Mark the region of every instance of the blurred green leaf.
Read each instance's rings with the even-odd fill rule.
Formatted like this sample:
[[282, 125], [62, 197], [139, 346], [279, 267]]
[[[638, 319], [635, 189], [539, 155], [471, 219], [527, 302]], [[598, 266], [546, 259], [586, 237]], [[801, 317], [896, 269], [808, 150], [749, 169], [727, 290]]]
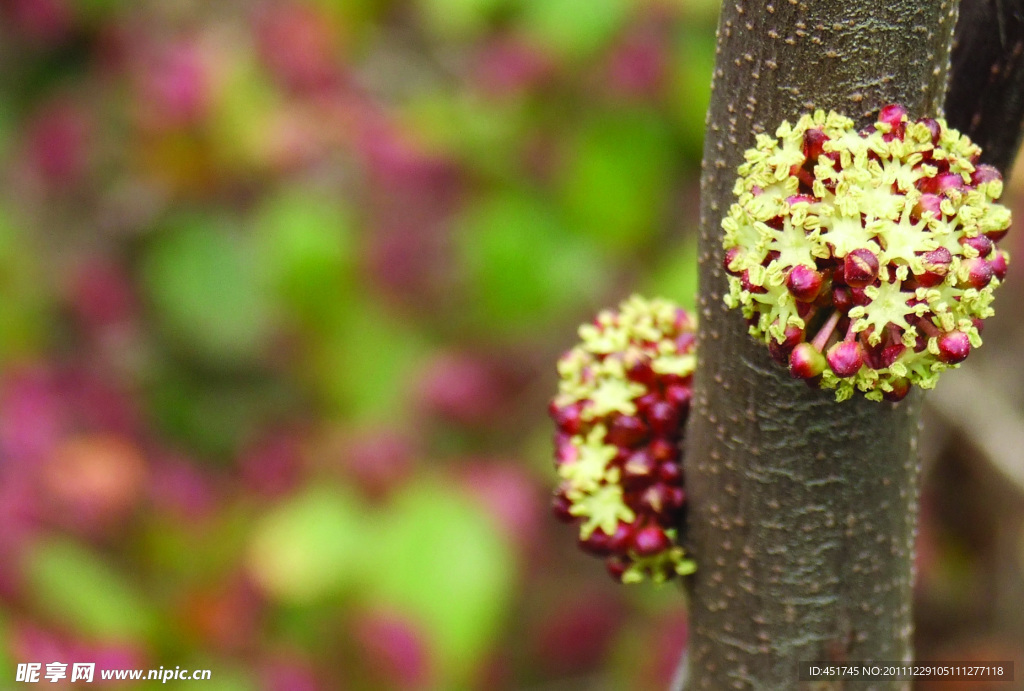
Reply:
[[496, 100], [489, 101], [464, 92], [448, 93], [430, 92], [412, 101], [406, 109], [404, 120], [420, 141], [448, 156], [454, 156], [476, 169], [499, 179], [507, 179], [519, 173], [521, 166], [524, 124], [524, 111], [520, 103], [513, 100], [504, 102]]
[[296, 188], [289, 188], [268, 199], [259, 211], [256, 220], [257, 233], [256, 239], [260, 265], [271, 289], [292, 317], [296, 318], [305, 326], [319, 328], [334, 322], [350, 288], [353, 247], [353, 231], [351, 219], [344, 209], [336, 203], [319, 195]]
[[148, 250], [143, 267], [145, 286], [163, 331], [176, 344], [221, 366], [252, 361], [263, 351], [269, 332], [269, 317], [265, 297], [261, 290], [250, 251], [239, 238], [232, 235], [229, 222], [220, 217], [191, 215], [177, 218]]
[[41, 288], [45, 284], [38, 272], [36, 260], [24, 237], [17, 232], [13, 221], [0, 206], [0, 293], [3, 297], [0, 301], [0, 363], [17, 356], [32, 352], [42, 339], [45, 325], [45, 303]]
[[480, 324], [499, 333], [537, 328], [599, 293], [605, 282], [605, 269], [599, 256], [590, 245], [569, 233], [552, 209], [537, 198], [521, 192], [502, 192], [469, 208], [459, 228], [460, 250], [471, 289], [472, 313]]
[[224, 659], [195, 659], [181, 665], [183, 669], [196, 670], [207, 669], [211, 671], [210, 679], [201, 681], [195, 680], [182, 680], [162, 682], [158, 688], [172, 691], [179, 689], [184, 691], [193, 690], [198, 686], [205, 691], [263, 691], [266, 687], [261, 683], [257, 682], [253, 671], [235, 666], [237, 663]]
[[663, 297], [674, 301], [691, 312], [695, 310], [698, 285], [698, 263], [696, 234], [687, 237], [685, 242], [662, 255], [653, 269], [647, 276], [645, 294], [651, 297]]
[[681, 136], [684, 152], [693, 165], [698, 165], [702, 157], [706, 113], [710, 102], [711, 86], [715, 55], [715, 40], [713, 32], [682, 32], [676, 44], [673, 57], [675, 65], [671, 97], [675, 120]]
[[354, 497], [332, 488], [317, 487], [291, 497], [262, 517], [254, 528], [248, 551], [247, 564], [254, 579], [274, 598], [291, 603], [307, 603], [335, 594], [358, 577], [368, 549], [374, 548], [363, 539], [365, 516]]
[[85, 636], [105, 640], [129, 641], [147, 636], [153, 628], [156, 619], [148, 603], [128, 580], [114, 569], [100, 556], [69, 540], [53, 538], [39, 541], [29, 553], [25, 569], [27, 584], [35, 607], [57, 624], [67, 626]]
[[343, 414], [349, 422], [370, 424], [381, 422], [392, 424], [399, 422], [406, 412], [415, 371], [428, 353], [428, 346], [415, 324], [394, 317], [380, 304], [368, 301], [348, 306], [346, 318], [316, 346], [313, 357], [308, 360], [308, 376], [335, 414]]
[[162, 432], [187, 448], [201, 455], [228, 459], [236, 450], [240, 442], [251, 437], [257, 425], [282, 414], [291, 402], [290, 393], [279, 379], [249, 377], [236, 379], [211, 376], [209, 372], [194, 372], [174, 363], [168, 363], [152, 372], [147, 388], [147, 394], [150, 413]]
[[418, 622], [434, 644], [440, 670], [448, 688], [462, 687], [494, 643], [508, 611], [513, 592], [516, 564], [507, 541], [503, 540], [483, 510], [452, 487], [429, 481], [409, 486], [394, 499], [387, 512], [381, 516], [371, 560], [374, 569], [367, 585], [369, 603], [402, 612]]
[[272, 134], [275, 130], [275, 116], [281, 112], [281, 98], [266, 73], [250, 53], [236, 49], [235, 53], [225, 53], [219, 64], [219, 72], [224, 82], [219, 85], [208, 125], [211, 131], [210, 144], [220, 164], [227, 170], [243, 176], [248, 175], [270, 163], [274, 154], [270, 146], [276, 141]]
[[573, 220], [585, 234], [592, 237], [606, 249], [618, 253], [635, 248], [645, 240], [650, 241], [665, 210], [667, 195], [672, 180], [673, 142], [663, 122], [652, 113], [628, 111], [599, 116], [582, 129], [571, 146], [569, 162], [563, 174], [562, 189], [564, 202]]
[[426, 26], [436, 35], [448, 38], [455, 38], [471, 36], [480, 33], [498, 10], [508, 4], [509, 0], [419, 0], [419, 4]]
[[602, 48], [624, 24], [631, 7], [631, 0], [519, 0], [522, 10], [522, 24], [525, 31], [543, 45], [556, 53], [572, 58], [586, 57]]

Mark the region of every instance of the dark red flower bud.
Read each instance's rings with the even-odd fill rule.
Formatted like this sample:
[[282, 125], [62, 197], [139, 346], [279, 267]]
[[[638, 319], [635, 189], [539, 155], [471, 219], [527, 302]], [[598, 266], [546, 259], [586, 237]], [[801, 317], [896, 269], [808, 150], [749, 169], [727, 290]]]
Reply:
[[790, 270], [786, 280], [787, 287], [794, 298], [802, 302], [812, 302], [817, 298], [823, 283], [823, 276], [817, 271], [802, 265], [797, 265]]
[[649, 452], [647, 448], [642, 448], [631, 455], [626, 461], [623, 466], [622, 473], [622, 479], [624, 483], [634, 484], [638, 482], [646, 483], [650, 481], [658, 468], [658, 464]]
[[606, 560], [606, 568], [608, 573], [616, 582], [621, 583], [623, 575], [629, 567], [629, 563], [622, 557], [613, 557]]
[[849, 252], [845, 258], [843, 268], [843, 276], [846, 283], [852, 287], [862, 287], [870, 284], [878, 277], [879, 265], [877, 256], [870, 250], [866, 248], [859, 248]]
[[681, 384], [675, 384], [666, 387], [665, 394], [665, 399], [679, 410], [681, 415], [686, 415], [689, 410], [692, 397], [692, 390], [689, 386]]
[[652, 440], [647, 448], [648, 452], [655, 461], [662, 463], [669, 461], [675, 461], [679, 456], [679, 449], [675, 443], [666, 439], [658, 437]]
[[892, 366], [906, 350], [906, 346], [902, 344], [894, 344], [886, 347], [882, 350], [880, 361], [881, 366], [885, 368]]
[[737, 276], [739, 272], [730, 269], [730, 265], [738, 258], [741, 256], [742, 252], [741, 248], [737, 247], [733, 247], [727, 251], [723, 259], [723, 268], [729, 273]]
[[986, 237], [997, 243], [1001, 241], [1005, 237], [1009, 230], [1009, 225], [1008, 227], [996, 230], [991, 230], [984, 233]]
[[647, 424], [637, 416], [621, 415], [614, 420], [605, 438], [608, 443], [622, 447], [632, 447], [646, 440], [649, 434], [649, 430]]
[[740, 275], [741, 285], [743, 289], [756, 294], [762, 294], [768, 292], [765, 288], [750, 281], [749, 274], [749, 270], [745, 269]]
[[931, 118], [921, 118], [918, 122], [926, 126], [931, 134], [931, 140], [933, 145], [937, 145], [941, 136], [941, 128], [938, 122]]
[[965, 282], [966, 286], [972, 287], [980, 290], [989, 284], [994, 276], [993, 266], [986, 260], [979, 257], [965, 260], [962, 265], [967, 269], [968, 276]]
[[608, 539], [608, 546], [613, 553], [620, 554], [624, 554], [628, 549], [633, 539], [635, 525], [619, 521], [615, 531]]
[[938, 337], [937, 343], [939, 352], [938, 357], [941, 361], [950, 364], [955, 364], [961, 362], [967, 358], [970, 353], [971, 348], [968, 335], [961, 331], [955, 330], [943, 334]]
[[979, 235], [974, 237], [964, 237], [960, 239], [960, 244], [974, 248], [979, 254], [980, 258], [987, 258], [994, 247], [993, 241], [984, 235]]
[[553, 496], [551, 508], [553, 515], [559, 520], [563, 522], [570, 523], [576, 519], [569, 513], [572, 503], [561, 490]]
[[683, 473], [682, 468], [678, 463], [672, 462], [665, 462], [658, 467], [657, 474], [659, 479], [671, 486], [678, 486], [681, 482]]
[[905, 121], [907, 117], [907, 112], [901, 105], [892, 104], [884, 107], [879, 111], [878, 121], [890, 125], [891, 127], [890, 133], [894, 134], [902, 139], [905, 126]]
[[660, 401], [651, 406], [647, 419], [651, 429], [655, 435], [662, 436], [669, 436], [677, 434], [680, 420], [679, 409], [667, 401]]
[[850, 289], [853, 306], [867, 306], [872, 302], [871, 298], [867, 296], [863, 287], [854, 287]]
[[549, 412], [555, 423], [560, 431], [570, 435], [579, 434], [582, 426], [581, 412], [582, 404], [578, 402], [562, 407], [556, 405], [553, 401], [549, 407]]
[[910, 387], [910, 382], [905, 378], [900, 378], [892, 381], [893, 391], [883, 391], [883, 398], [888, 401], [893, 402], [899, 402], [909, 393]]
[[655, 526], [648, 526], [634, 533], [633, 542], [633, 551], [640, 556], [652, 556], [664, 551], [670, 547], [671, 543], [668, 537], [662, 529]]
[[836, 286], [832, 292], [832, 302], [835, 308], [843, 313], [847, 312], [854, 306], [851, 291], [848, 287], [842, 286]]
[[913, 208], [913, 214], [920, 219], [926, 212], [930, 212], [935, 218], [942, 218], [942, 213], [940, 207], [942, 197], [932, 193], [927, 193], [922, 195]]
[[656, 515], [660, 515], [673, 508], [672, 504], [673, 498], [669, 487], [663, 483], [657, 483], [649, 487], [641, 493], [640, 502], [642, 507]]
[[784, 330], [784, 339], [781, 343], [772, 338], [769, 342], [769, 353], [775, 360], [781, 364], [787, 364], [792, 350], [804, 339], [804, 331], [798, 327], [790, 325]]
[[1001, 251], [997, 251], [993, 259], [989, 262], [994, 274], [995, 278], [1001, 281], [1004, 280], [1008, 267], [1007, 258], [1007, 254]]
[[922, 259], [926, 272], [917, 276], [919, 284], [926, 287], [930, 287], [941, 283], [948, 272], [952, 260], [952, 256], [949, 250], [943, 246], [924, 254]]
[[856, 341], [843, 341], [837, 343], [830, 348], [827, 354], [827, 362], [837, 377], [850, 377], [857, 373], [863, 365], [863, 356], [860, 344]]
[[809, 343], [805, 342], [797, 345], [790, 355], [789, 366], [791, 375], [796, 378], [809, 379], [816, 377], [823, 372], [827, 364], [825, 357]]
[[1002, 176], [998, 169], [993, 166], [986, 164], [980, 164], [976, 166], [971, 178], [971, 184], [975, 186], [995, 180], [1002, 180]]
[[611, 543], [612, 537], [599, 528], [596, 528], [587, 539], [579, 542], [581, 548], [586, 552], [596, 556], [609, 556], [612, 552]]
[[803, 136], [803, 151], [806, 157], [806, 163], [813, 167], [817, 162], [819, 157], [825, 153], [823, 147], [824, 142], [828, 141], [828, 138], [822, 130], [818, 129], [808, 129]]

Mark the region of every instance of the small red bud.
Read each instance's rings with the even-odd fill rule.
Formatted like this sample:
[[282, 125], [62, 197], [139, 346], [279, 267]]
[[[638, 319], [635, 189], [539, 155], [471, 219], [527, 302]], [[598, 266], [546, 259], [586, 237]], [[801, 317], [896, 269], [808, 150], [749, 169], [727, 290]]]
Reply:
[[669, 538], [662, 529], [655, 526], [648, 526], [636, 532], [633, 539], [633, 549], [639, 556], [652, 556], [668, 549], [671, 545]]
[[678, 486], [681, 481], [683, 473], [681, 466], [677, 463], [673, 462], [667, 462], [660, 465], [657, 472], [659, 479], [669, 485]]
[[741, 247], [732, 247], [727, 251], [723, 260], [723, 267], [729, 274], [736, 275], [740, 272], [730, 269], [730, 265], [741, 256], [742, 252]]
[[765, 288], [750, 281], [749, 274], [749, 270], [745, 269], [740, 275], [741, 285], [743, 289], [756, 294], [762, 294], [768, 292]]
[[563, 522], [570, 523], [576, 519], [569, 513], [572, 503], [561, 490], [554, 495], [552, 502], [551, 509], [555, 518]]
[[847, 254], [844, 261], [843, 276], [846, 283], [852, 287], [862, 287], [870, 284], [877, 278], [879, 270], [879, 264], [877, 256], [870, 250], [865, 248], [858, 248]]
[[657, 469], [657, 463], [646, 448], [643, 448], [631, 455], [624, 464], [622, 478], [624, 483], [633, 484], [637, 482], [648, 482], [652, 477]]
[[905, 121], [907, 117], [907, 111], [900, 105], [892, 104], [884, 107], [879, 111], [878, 122], [889, 124], [892, 128], [890, 132], [901, 138], [903, 137], [903, 132], [905, 128]]
[[578, 402], [562, 407], [558, 406], [553, 402], [549, 406], [549, 412], [555, 423], [560, 431], [570, 435], [575, 435], [580, 433], [582, 424], [581, 414], [582, 404]]
[[798, 327], [791, 325], [784, 330], [784, 339], [781, 343], [772, 338], [769, 342], [769, 351], [772, 357], [781, 364], [787, 364], [792, 351], [803, 339], [804, 335], [804, 331]]
[[675, 461], [679, 456], [679, 451], [676, 444], [664, 438], [659, 437], [652, 440], [647, 447], [647, 451], [654, 460], [661, 463], [671, 461]]
[[997, 251], [994, 258], [989, 262], [994, 274], [995, 278], [1001, 281], [1004, 280], [1008, 267], [1007, 254], [1001, 251]]
[[803, 139], [803, 151], [806, 157], [806, 163], [813, 167], [818, 162], [818, 158], [824, 153], [823, 144], [829, 139], [821, 129], [810, 129], [804, 132]]
[[941, 361], [947, 364], [955, 364], [961, 362], [967, 358], [970, 353], [971, 347], [967, 334], [961, 331], [955, 330], [943, 334], [938, 337], [937, 343], [939, 352], [938, 357]]
[[883, 391], [883, 398], [888, 401], [893, 402], [899, 402], [909, 393], [910, 387], [909, 379], [904, 378], [900, 378], [892, 382], [893, 387], [893, 391]]
[[918, 122], [926, 126], [931, 134], [931, 140], [933, 145], [937, 145], [941, 136], [941, 128], [938, 122], [931, 118], [921, 118]]
[[881, 366], [885, 368], [892, 366], [906, 350], [906, 346], [902, 344], [894, 344], [886, 347], [882, 350], [881, 357]]
[[651, 429], [655, 435], [662, 436], [670, 436], [675, 435], [678, 431], [680, 419], [679, 411], [677, 407], [666, 401], [660, 401], [651, 406], [647, 419]]
[[979, 257], [965, 260], [962, 265], [967, 269], [968, 276], [965, 282], [966, 286], [975, 288], [980, 290], [989, 284], [994, 276], [993, 266], [986, 260]]
[[971, 184], [975, 186], [995, 180], [1002, 180], [1002, 176], [998, 169], [988, 164], [980, 164], [976, 166], [971, 178]]
[[608, 573], [616, 582], [621, 583], [623, 576], [629, 565], [622, 557], [614, 557], [606, 560], [606, 568]]
[[802, 265], [797, 265], [790, 270], [786, 280], [787, 287], [796, 300], [803, 302], [813, 302], [817, 297], [822, 287], [823, 278], [820, 272]]
[[843, 286], [836, 286], [832, 292], [832, 302], [834, 307], [841, 312], [848, 312], [853, 306], [853, 302], [851, 290], [847, 287]]
[[940, 206], [942, 200], [941, 196], [931, 193], [923, 194], [913, 208], [913, 214], [920, 218], [928, 211], [936, 218], [941, 218], [942, 214]]
[[837, 377], [850, 377], [857, 373], [863, 365], [863, 358], [861, 346], [858, 341], [843, 341], [837, 343], [830, 348], [827, 354], [827, 362]]
[[987, 258], [994, 247], [993, 241], [984, 235], [979, 235], [974, 237], [962, 237], [959, 242], [962, 245], [971, 247], [976, 250], [981, 258]]
[[791, 375], [796, 378], [809, 379], [816, 377], [823, 372], [827, 364], [825, 357], [809, 343], [805, 342], [797, 345], [790, 356], [789, 367]]
[[649, 433], [648, 426], [639, 417], [627, 415], [620, 415], [614, 421], [604, 439], [609, 443], [621, 447], [633, 447], [646, 440]]

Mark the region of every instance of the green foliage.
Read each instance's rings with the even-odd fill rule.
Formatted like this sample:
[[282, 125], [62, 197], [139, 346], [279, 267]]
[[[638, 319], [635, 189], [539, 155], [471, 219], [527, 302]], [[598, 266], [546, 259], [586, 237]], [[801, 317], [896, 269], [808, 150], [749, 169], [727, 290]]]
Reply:
[[353, 254], [353, 226], [348, 212], [341, 205], [321, 194], [310, 193], [299, 188], [289, 188], [264, 201], [256, 217], [256, 246], [261, 272], [278, 302], [281, 310], [307, 327], [316, 329], [335, 322], [339, 312], [344, 310], [352, 280], [351, 269]]
[[38, 610], [43, 613], [54, 623], [71, 628], [84, 636], [97, 639], [126, 641], [151, 634], [156, 620], [154, 613], [135, 585], [109, 565], [101, 556], [70, 540], [58, 538], [38, 542], [29, 553], [25, 573], [32, 600]]
[[364, 538], [364, 516], [354, 497], [347, 493], [324, 487], [311, 489], [291, 497], [262, 517], [254, 528], [247, 559], [249, 570], [263, 589], [276, 599], [289, 603], [311, 603], [339, 593], [347, 585], [355, 581], [369, 564], [368, 559], [374, 548]]
[[45, 323], [44, 301], [40, 273], [32, 256], [25, 245], [25, 241], [16, 230], [13, 219], [7, 215], [6, 210], [0, 205], [0, 293], [3, 297], [0, 301], [0, 363], [27, 352], [38, 346]]
[[474, 298], [473, 315], [482, 326], [500, 332], [520, 332], [532, 328], [538, 328], [592, 297], [601, 290], [604, 280], [602, 262], [589, 244], [571, 234], [555, 212], [538, 198], [523, 192], [508, 192], [485, 199], [469, 209], [460, 228], [459, 240], [462, 257]]
[[451, 488], [435, 482], [423, 482], [409, 487], [396, 497], [377, 527], [371, 555], [372, 577], [366, 585], [368, 603], [395, 608], [413, 617], [430, 635], [443, 677], [449, 680], [448, 688], [463, 686], [495, 639], [511, 604], [516, 564], [508, 546], [479, 507]]
[[312, 388], [318, 393], [332, 415], [342, 416], [359, 425], [381, 422], [394, 423], [404, 417], [414, 373], [428, 352], [424, 337], [412, 325], [388, 313], [382, 306], [366, 301], [347, 306], [350, 311], [313, 349], [307, 374]]
[[610, 252], [621, 253], [650, 242], [659, 229], [656, 224], [663, 216], [670, 183], [673, 154], [673, 143], [663, 122], [652, 113], [641, 111], [624, 111], [603, 114], [593, 119], [578, 132], [570, 148], [569, 161], [562, 179], [562, 192], [564, 203], [576, 226]]
[[629, 0], [520, 0], [523, 30], [540, 44], [565, 57], [576, 59], [590, 56], [604, 46], [617, 32], [624, 23], [630, 7]]
[[146, 289], [155, 312], [155, 316], [165, 335], [179, 347], [207, 361], [223, 366], [241, 362], [252, 362], [263, 351], [269, 332], [269, 315], [254, 267], [252, 254], [242, 238], [233, 233], [232, 225], [221, 216], [191, 215], [174, 218], [148, 251], [143, 268]]

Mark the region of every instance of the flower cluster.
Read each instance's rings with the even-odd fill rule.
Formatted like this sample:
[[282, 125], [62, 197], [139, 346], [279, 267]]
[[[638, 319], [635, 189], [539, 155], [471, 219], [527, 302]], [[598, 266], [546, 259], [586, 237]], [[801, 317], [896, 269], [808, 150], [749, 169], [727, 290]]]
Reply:
[[1006, 274], [1008, 255], [994, 246], [1009, 230], [1010, 212], [995, 201], [1002, 192], [1002, 179], [996, 168], [978, 163], [980, 148], [938, 119], [909, 120], [902, 106], [883, 107], [875, 124], [858, 133], [852, 120], [832, 112], [803, 116], [793, 127], [784, 121], [774, 138], [763, 133], [745, 156], [734, 191], [738, 199], [723, 221], [725, 258], [730, 287], [727, 305], [741, 308], [754, 336], [766, 342], [774, 359], [789, 366], [792, 375], [836, 391], [837, 400], [849, 399], [857, 389], [870, 399], [901, 400], [913, 384], [932, 389], [941, 371], [958, 365], [980, 341], [981, 320], [992, 314], [993, 291]]
[[609, 573], [622, 583], [641, 582], [646, 576], [657, 582], [692, 572], [695, 566], [677, 543], [677, 531], [685, 501], [679, 443], [690, 404], [695, 342], [694, 322], [686, 312], [664, 299], [648, 300], [635, 296], [621, 304], [618, 312], [604, 311], [578, 331], [583, 341], [559, 360], [560, 386], [549, 410], [558, 427], [555, 437], [557, 470], [562, 480], [554, 499], [554, 512], [560, 519], [578, 525], [581, 548], [606, 559]]

